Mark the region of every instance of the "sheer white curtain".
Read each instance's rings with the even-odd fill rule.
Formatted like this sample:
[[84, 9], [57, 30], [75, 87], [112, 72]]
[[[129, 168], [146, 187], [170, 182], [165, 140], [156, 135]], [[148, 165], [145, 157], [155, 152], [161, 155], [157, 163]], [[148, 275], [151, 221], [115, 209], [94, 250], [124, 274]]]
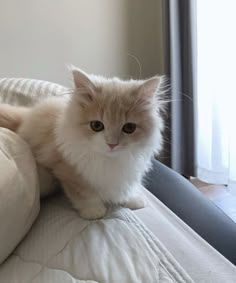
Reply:
[[197, 177], [210, 183], [214, 183], [227, 184], [232, 192], [236, 194], [236, 0], [197, 0], [197, 63], [198, 67], [197, 82], [197, 173]]

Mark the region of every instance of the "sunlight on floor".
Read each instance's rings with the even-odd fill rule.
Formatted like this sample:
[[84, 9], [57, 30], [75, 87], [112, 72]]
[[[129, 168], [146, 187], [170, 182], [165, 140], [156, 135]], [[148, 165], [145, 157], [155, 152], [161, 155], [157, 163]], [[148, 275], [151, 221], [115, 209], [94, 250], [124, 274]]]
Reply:
[[207, 198], [213, 202], [225, 213], [236, 223], [236, 197], [231, 194], [227, 189], [227, 186], [223, 185], [217, 185], [205, 183], [196, 178], [191, 178], [190, 182], [198, 188]]

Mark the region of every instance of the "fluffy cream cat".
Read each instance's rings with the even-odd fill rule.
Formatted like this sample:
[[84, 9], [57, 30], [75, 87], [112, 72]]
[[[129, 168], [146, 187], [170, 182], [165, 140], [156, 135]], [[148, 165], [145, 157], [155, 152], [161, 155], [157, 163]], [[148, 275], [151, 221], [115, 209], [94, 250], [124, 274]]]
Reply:
[[88, 74], [73, 68], [74, 88], [69, 99], [63, 97], [59, 98], [48, 99], [31, 108], [26, 108], [0, 104], [0, 126], [8, 128], [18, 133], [30, 146], [38, 163], [51, 172], [60, 181], [65, 193], [75, 208], [79, 210], [80, 216], [87, 219], [96, 219], [101, 218], [106, 214], [106, 203], [120, 204], [133, 209], [144, 207], [143, 198], [139, 192], [142, 187], [142, 177], [149, 169], [151, 165], [151, 159], [156, 152], [160, 150], [162, 142], [161, 133], [163, 129], [163, 123], [160, 113], [160, 102], [158, 90], [162, 78], [157, 76], [147, 80], [137, 80], [123, 81], [117, 78], [109, 79]]

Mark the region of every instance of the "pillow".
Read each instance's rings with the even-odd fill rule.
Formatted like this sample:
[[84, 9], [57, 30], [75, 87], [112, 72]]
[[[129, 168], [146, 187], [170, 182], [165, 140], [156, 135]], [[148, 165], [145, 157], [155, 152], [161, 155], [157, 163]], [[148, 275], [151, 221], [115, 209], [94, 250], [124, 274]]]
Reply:
[[30, 106], [48, 97], [55, 96], [68, 95], [69, 89], [63, 86], [53, 83], [45, 81], [39, 80], [19, 78], [0, 78], [0, 102], [5, 103], [12, 104], [10, 105]]
[[[0, 103], [6, 103], [11, 105], [24, 106], [32, 106], [38, 102], [50, 97], [65, 96], [70, 96], [70, 89], [58, 84], [46, 81], [32, 79], [18, 78], [0, 78]], [[56, 181], [49, 172], [42, 167], [38, 166], [38, 170], [40, 185], [41, 197], [45, 197], [52, 193], [52, 188], [59, 184], [54, 182]]]
[[40, 206], [39, 193], [39, 186], [37, 170], [35, 161], [28, 145], [16, 134], [4, 128], [0, 128], [0, 224], [0, 264], [10, 254], [27, 233], [38, 215]]
[[[40, 205], [39, 200], [39, 186], [38, 175], [35, 162], [28, 146], [18, 135], [6, 129], [0, 128], [0, 224], [0, 263], [10, 254], [26, 234], [36, 218], [38, 214]], [[69, 89], [63, 86], [53, 83], [45, 81], [31, 79], [17, 78], [2, 78], [0, 81], [0, 103], [7, 103], [12, 105], [31, 106], [40, 101], [46, 98], [53, 96], [69, 95]], [[48, 191], [47, 186], [42, 182], [46, 177], [49, 181], [53, 181], [43, 169], [39, 167], [40, 178], [41, 182], [41, 191]]]

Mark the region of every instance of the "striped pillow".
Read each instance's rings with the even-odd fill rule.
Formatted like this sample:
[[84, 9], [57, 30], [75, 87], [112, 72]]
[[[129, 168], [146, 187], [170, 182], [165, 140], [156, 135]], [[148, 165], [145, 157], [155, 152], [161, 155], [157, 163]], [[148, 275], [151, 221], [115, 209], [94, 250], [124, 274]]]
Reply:
[[5, 103], [12, 104], [10, 105], [30, 106], [50, 96], [55, 96], [68, 95], [69, 89], [61, 85], [45, 81], [39, 80], [19, 78], [2, 78], [0, 81], [0, 102]]

